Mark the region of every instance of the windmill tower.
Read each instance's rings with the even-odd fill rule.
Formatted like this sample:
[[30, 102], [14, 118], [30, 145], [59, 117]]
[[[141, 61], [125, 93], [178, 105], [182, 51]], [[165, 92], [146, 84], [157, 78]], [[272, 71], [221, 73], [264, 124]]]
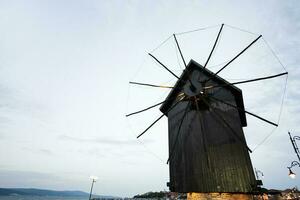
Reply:
[[[165, 102], [160, 109], [168, 118], [169, 136], [169, 158], [170, 180], [169, 186], [171, 191], [186, 193], [187, 192], [195, 192], [208, 193], [212, 192], [249, 193], [255, 188], [256, 184], [253, 169], [248, 151], [250, 150], [247, 146], [242, 128], [247, 125], [245, 116], [242, 92], [239, 88], [229, 84], [228, 82], [204, 68], [195, 61], [191, 60], [173, 88], [169, 94]], [[229, 85], [225, 87], [216, 87], [221, 85]]]

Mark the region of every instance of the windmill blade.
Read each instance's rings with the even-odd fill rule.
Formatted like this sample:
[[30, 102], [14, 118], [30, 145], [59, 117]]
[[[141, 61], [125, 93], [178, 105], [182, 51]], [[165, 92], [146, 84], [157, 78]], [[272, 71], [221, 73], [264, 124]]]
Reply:
[[234, 85], [246, 83], [258, 81], [269, 79], [275, 78], [281, 76], [289, 74], [287, 73], [289, 72], [285, 72], [283, 73], [282, 73], [270, 76], [257, 78], [248, 80], [242, 81], [231, 83], [219, 85], [211, 86], [204, 87], [204, 89], [210, 89], [220, 87], [224, 87]]
[[206, 153], [205, 156], [208, 167], [209, 165], [209, 160], [207, 154], [207, 149], [206, 140], [204, 135], [203, 126], [201, 119], [199, 115], [200, 111], [197, 98], [195, 96], [195, 102], [197, 111], [197, 115], [199, 122], [202, 135], [202, 137], [204, 152]]
[[168, 68], [155, 57], [150, 53], [148, 53], [151, 57], [163, 67], [170, 73], [178, 79], [180, 78]]
[[243, 144], [244, 144], [245, 148], [247, 148], [247, 149], [251, 154], [252, 152], [252, 151], [248, 146], [245, 141], [241, 138], [240, 138], [236, 132], [231, 126], [223, 117], [224, 116], [219, 115], [215, 110], [215, 107], [211, 106], [209, 106], [209, 103], [203, 98], [201, 98], [205, 104], [211, 108], [212, 114], [214, 114], [214, 116], [220, 120], [224, 125], [224, 126], [228, 128], [233, 135]]
[[171, 149], [168, 160], [167, 159], [167, 164], [168, 164], [173, 155], [175, 151], [175, 148], [177, 144], [180, 133], [181, 127], [185, 118], [187, 113], [188, 113], [188, 109], [190, 106], [190, 102], [189, 100], [187, 107], [186, 107], [182, 118], [180, 122], [178, 130], [176, 136], [175, 141]]
[[[138, 138], [140, 137], [145, 133], [155, 124], [165, 115], [165, 113], [163, 114], [158, 118], [148, 127], [140, 134], [136, 137]], [[173, 109], [178, 103], [182, 101], [182, 100], [183, 99], [179, 100], [172, 106], [168, 109], [166, 113], [167, 113]]]
[[[187, 66], [184, 58], [179, 45], [175, 34], [173, 34], [173, 36], [175, 40], [177, 47], [180, 53], [182, 59], [184, 63], [186, 69]], [[194, 90], [196, 90], [196, 88], [190, 79], [189, 75], [188, 78], [188, 79], [191, 85], [191, 89]]]
[[278, 127], [278, 124], [275, 123], [263, 118], [264, 117], [261, 117], [255, 114], [240, 108], [234, 105], [219, 99], [212, 96], [209, 96], [211, 99], [225, 104], [232, 107], [245, 112], [246, 113], [259, 119], [274, 126]]
[[238, 135], [235, 131], [231, 126], [223, 117], [213, 110], [214, 108], [212, 109], [215, 116], [220, 119], [227, 128], [230, 129], [231, 133], [233, 133], [233, 134], [240, 142], [244, 144], [245, 148], [247, 148], [247, 149], [251, 154], [252, 152], [252, 151], [248, 146], [244, 140], [238, 136]]
[[165, 86], [150, 84], [146, 83], [134, 82], [131, 81], [128, 83], [132, 84], [146, 86], [155, 87], [162, 88], [166, 88], [171, 89], [174, 87], [170, 86]]
[[139, 138], [140, 137], [145, 133], [156, 123], [165, 115], [163, 114], [157, 119], [147, 128], [139, 135], [136, 137]]
[[206, 67], [210, 59], [215, 48], [218, 41], [223, 28], [224, 24], [222, 24], [217, 36], [217, 37], [214, 44], [212, 49], [206, 62], [203, 68], [207, 68]]
[[162, 102], [155, 104], [144, 109], [131, 113], [127, 114], [126, 117], [130, 117], [129, 116], [143, 112], [155, 107], [160, 105], [166, 102], [167, 101], [162, 101]]
[[187, 66], [185, 60], [182, 53], [179, 45], [175, 34], [173, 34], [173, 36], [174, 38], [178, 49], [182, 59], [185, 66], [186, 68]]
[[219, 70], [211, 77], [205, 81], [203, 82], [207, 82], [216, 76], [217, 76], [217, 74], [221, 72], [223, 70], [237, 58], [241, 55], [250, 47], [259, 39], [263, 36], [261, 35], [258, 37], [253, 41], [245, 48], [238, 54], [232, 59], [224, 66]]
[[180, 94], [173, 98], [168, 99], [161, 102], [153, 105], [141, 110], [130, 113], [124, 116], [128, 117], [132, 115], [140, 113], [148, 110], [162, 104], [166, 102], [175, 100], [175, 99], [179, 98], [179, 100], [183, 100], [185, 97], [186, 96], [182, 93], [180, 93]]

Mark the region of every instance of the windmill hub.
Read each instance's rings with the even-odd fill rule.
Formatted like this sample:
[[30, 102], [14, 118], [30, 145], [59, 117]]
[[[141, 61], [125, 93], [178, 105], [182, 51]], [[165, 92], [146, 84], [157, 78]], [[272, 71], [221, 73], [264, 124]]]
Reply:
[[194, 92], [196, 91], [196, 87], [192, 84], [190, 85], [190, 89], [193, 93]]
[[185, 95], [189, 97], [195, 96], [200, 94], [204, 94], [204, 88], [201, 83], [197, 82], [199, 81], [194, 81], [192, 80], [188, 82], [189, 83], [185, 85], [183, 90]]

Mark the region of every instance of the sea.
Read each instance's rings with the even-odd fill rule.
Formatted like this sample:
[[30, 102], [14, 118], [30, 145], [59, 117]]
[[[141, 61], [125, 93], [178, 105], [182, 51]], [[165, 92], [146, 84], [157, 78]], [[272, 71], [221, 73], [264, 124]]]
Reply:
[[59, 196], [61, 197], [49, 196], [27, 196], [18, 195], [14, 196], [0, 196], [0, 200], [88, 200], [88, 197], [63, 197]]

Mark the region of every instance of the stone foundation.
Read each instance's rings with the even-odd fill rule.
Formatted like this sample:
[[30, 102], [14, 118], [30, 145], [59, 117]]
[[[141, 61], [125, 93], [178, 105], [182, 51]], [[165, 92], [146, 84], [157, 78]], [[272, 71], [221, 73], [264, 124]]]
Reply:
[[[257, 198], [250, 194], [242, 194], [224, 193], [187, 193], [187, 200], [256, 200]], [[264, 200], [263, 196], [262, 198], [259, 198], [263, 200]]]

